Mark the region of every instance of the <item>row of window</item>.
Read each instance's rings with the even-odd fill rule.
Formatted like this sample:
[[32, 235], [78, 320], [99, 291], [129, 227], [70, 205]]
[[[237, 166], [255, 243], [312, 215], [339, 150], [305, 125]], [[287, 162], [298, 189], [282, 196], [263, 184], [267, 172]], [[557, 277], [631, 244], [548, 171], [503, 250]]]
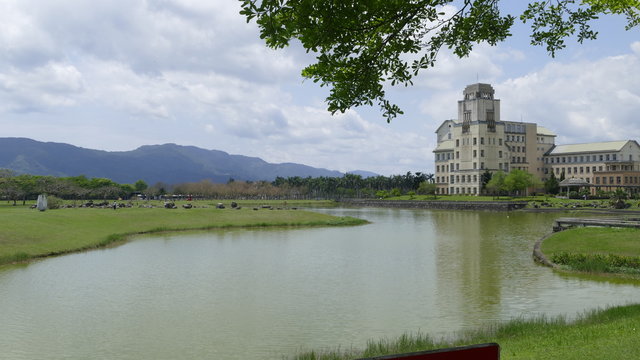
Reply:
[[588, 166], [584, 167], [580, 166], [581, 167], [571, 167], [559, 168], [555, 168], [555, 172], [557, 176], [563, 172], [567, 174], [580, 174], [594, 172], [599, 171], [603, 171], [603, 166], [597, 166], [599, 167], [594, 166], [590, 167]]
[[[436, 173], [454, 171], [454, 169], [459, 172], [460, 168], [460, 164], [456, 162], [456, 164], [452, 163], [451, 165], [436, 165]], [[508, 171], [509, 167], [509, 163], [498, 163], [499, 169], [500, 170]], [[473, 170], [478, 170], [478, 164], [477, 162], [473, 162]], [[479, 169], [485, 169], [485, 163], [481, 161]], [[524, 163], [524, 158], [522, 158], [522, 159]], [[517, 158], [518, 160], [521, 158]]]
[[454, 194], [470, 194], [474, 195], [477, 194], [477, 188], [473, 187], [467, 188], [449, 187], [451, 188], [443, 188], [439, 189], [439, 194], [443, 195]]
[[[449, 181], [451, 184], [455, 184], [457, 182], [478, 183], [478, 175], [456, 175], [454, 179], [454, 175], [451, 175]], [[436, 176], [436, 183], [443, 183], [447, 182], [447, 177], [445, 176]]]
[[437, 153], [436, 156], [436, 161], [444, 161], [452, 159], [453, 153]]
[[[463, 138], [462, 140], [462, 144], [463, 146], [468, 145], [478, 145], [478, 138], [476, 137], [471, 138], [473, 139], [467, 138]], [[496, 138], [487, 138], [487, 144], [490, 145], [495, 145], [496, 143]], [[480, 145], [485, 145], [485, 139], [484, 137], [480, 137]], [[456, 147], [460, 147], [461, 142], [459, 141], [462, 139], [456, 139]], [[498, 145], [502, 147], [502, 139], [498, 139]]]
[[506, 135], [506, 141], [513, 142], [525, 142], [525, 136], [515, 135]]
[[[556, 163], [576, 163], [580, 162], [611, 161], [617, 161], [617, 154], [612, 154], [587, 155], [575, 156], [559, 156], [549, 157], [545, 159], [545, 162], [553, 164]], [[633, 161], [633, 156], [629, 154], [629, 161]]]
[[[625, 177], [619, 176], [599, 176], [594, 178], [595, 180], [595, 184], [610, 185], [623, 185], [640, 184], [640, 178], [636, 176], [623, 176]], [[624, 178], [624, 183], [623, 181]]]
[[525, 125], [521, 124], [513, 124], [507, 123], [505, 124], [506, 126], [505, 130], [506, 132], [515, 133], [525, 133]]

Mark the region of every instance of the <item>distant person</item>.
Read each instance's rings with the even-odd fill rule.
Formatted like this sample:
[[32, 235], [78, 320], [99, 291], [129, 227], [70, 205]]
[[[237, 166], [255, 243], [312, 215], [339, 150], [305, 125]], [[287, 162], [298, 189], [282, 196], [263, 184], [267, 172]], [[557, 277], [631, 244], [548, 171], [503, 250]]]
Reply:
[[117, 208], [117, 203], [115, 200], [112, 206], [115, 211]]

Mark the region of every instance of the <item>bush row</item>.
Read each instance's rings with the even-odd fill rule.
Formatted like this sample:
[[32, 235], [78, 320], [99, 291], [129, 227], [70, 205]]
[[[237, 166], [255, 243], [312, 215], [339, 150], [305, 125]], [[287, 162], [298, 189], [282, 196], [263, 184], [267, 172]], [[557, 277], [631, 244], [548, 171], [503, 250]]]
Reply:
[[611, 254], [578, 254], [565, 252], [561, 252], [552, 255], [550, 260], [554, 263], [567, 266], [575, 270], [590, 272], [629, 272], [625, 270], [633, 269], [633, 272], [640, 271], [640, 257], [634, 257]]

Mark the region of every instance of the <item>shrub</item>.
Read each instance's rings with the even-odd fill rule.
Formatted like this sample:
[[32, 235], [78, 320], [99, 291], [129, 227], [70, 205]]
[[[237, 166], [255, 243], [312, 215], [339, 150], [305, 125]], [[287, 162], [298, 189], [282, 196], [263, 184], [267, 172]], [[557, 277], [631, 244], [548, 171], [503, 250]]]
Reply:
[[48, 209], [60, 209], [63, 205], [64, 201], [61, 199], [55, 196], [49, 195], [51, 196], [47, 196], [47, 199]]
[[567, 266], [577, 271], [594, 272], [624, 272], [623, 269], [631, 269], [640, 270], [640, 257], [633, 257], [610, 254], [578, 254], [562, 252], [551, 255], [551, 261], [557, 264]]

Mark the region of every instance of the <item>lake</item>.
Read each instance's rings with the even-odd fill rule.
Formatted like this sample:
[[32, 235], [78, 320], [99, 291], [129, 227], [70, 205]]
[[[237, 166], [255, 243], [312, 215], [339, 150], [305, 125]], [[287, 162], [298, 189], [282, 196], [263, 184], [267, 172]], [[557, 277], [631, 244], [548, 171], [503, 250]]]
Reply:
[[118, 247], [56, 257], [24, 265], [0, 268], [0, 358], [21, 359], [85, 359], [89, 358], [146, 359], [208, 358], [215, 359], [279, 359], [310, 349], [363, 347], [367, 340], [398, 336], [405, 332], [421, 332], [439, 336], [513, 318], [565, 314], [570, 317], [589, 309], [639, 301], [640, 286], [558, 274], [533, 262], [531, 255], [534, 242], [550, 231], [554, 220], [562, 213], [439, 211], [365, 208], [359, 209], [316, 209], [334, 215], [347, 215], [369, 219], [373, 224], [354, 227], [330, 228], [232, 230], [198, 233], [179, 233], [142, 237]]

